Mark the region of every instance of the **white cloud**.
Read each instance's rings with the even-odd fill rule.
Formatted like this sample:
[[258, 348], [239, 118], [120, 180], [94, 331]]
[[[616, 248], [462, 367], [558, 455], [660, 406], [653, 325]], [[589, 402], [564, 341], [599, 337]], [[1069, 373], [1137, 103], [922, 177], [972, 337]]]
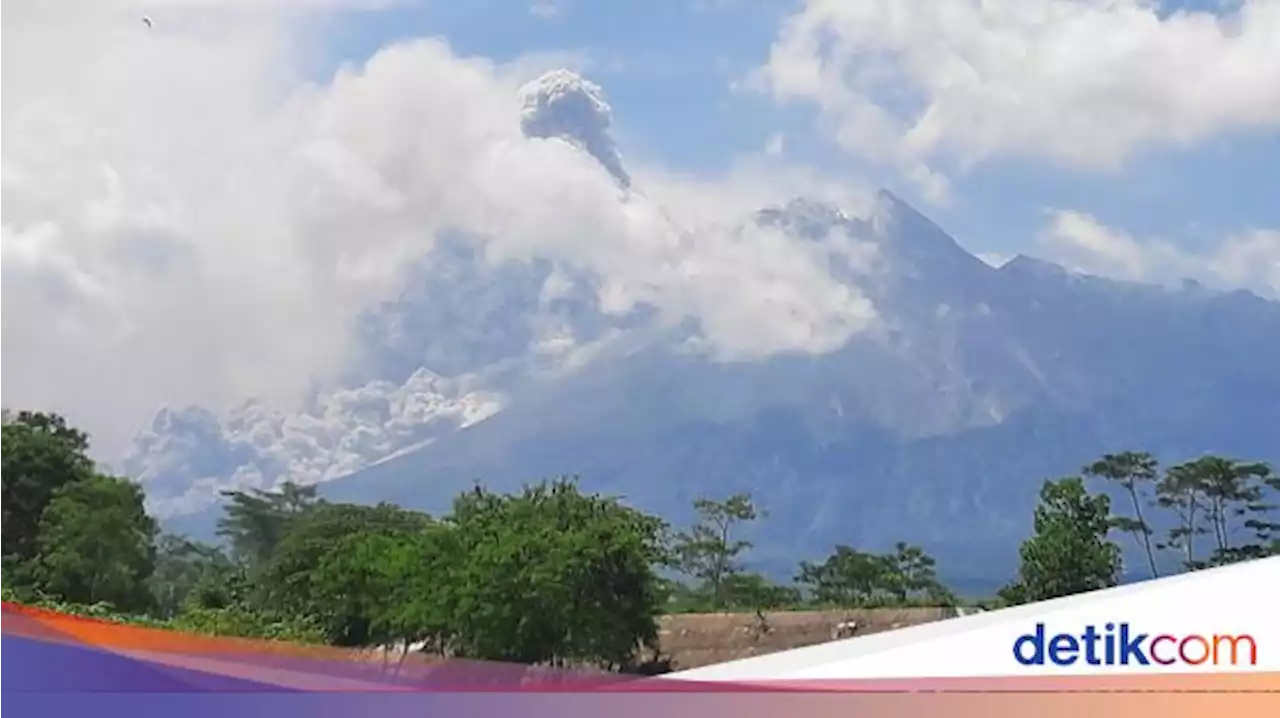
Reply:
[[818, 106], [823, 122], [843, 149], [861, 158], [897, 167], [937, 198], [946, 198], [946, 185], [938, 167], [952, 161], [962, 168], [1001, 156], [1031, 157], [1081, 169], [1104, 170], [1120, 166], [1133, 154], [1149, 147], [1192, 144], [1219, 133], [1280, 127], [1280, 1], [1244, 0], [1217, 16], [1203, 11], [1162, 14], [1153, 0], [810, 0], [784, 24], [767, 63], [752, 79], [781, 101], [804, 101]]
[[[820, 249], [767, 234], [718, 229], [691, 236], [681, 226], [721, 226], [736, 215], [715, 213], [784, 199], [792, 188], [816, 184], [796, 173], [776, 179], [746, 170], [716, 181], [677, 177], [641, 164], [631, 167], [638, 188], [656, 201], [627, 193], [588, 155], [560, 139], [528, 139], [521, 133], [517, 91], [533, 66], [457, 57], [443, 42], [425, 40], [385, 48], [362, 67], [345, 69], [329, 82], [308, 83], [303, 69], [319, 49], [299, 42], [323, 19], [265, 4], [48, 2], [6, 3], [6, 102], [3, 107], [3, 278], [9, 367], [5, 405], [56, 408], [84, 425], [110, 454], [161, 405], [196, 404], [218, 409], [255, 395], [278, 407], [295, 406], [339, 372], [353, 355], [351, 322], [359, 312], [399, 290], [404, 269], [430, 249], [436, 231], [455, 226], [492, 236], [495, 256], [546, 257], [597, 272], [611, 308], [649, 301], [672, 317], [699, 317], [710, 340], [727, 356], [749, 356], [785, 349], [821, 351], [870, 322], [874, 311], [856, 290], [834, 282]], [[156, 21], [151, 31], [139, 19], [144, 13]]]
[[1190, 278], [1220, 287], [1247, 288], [1265, 296], [1280, 298], [1280, 230], [1255, 229], [1222, 239], [1210, 250], [1203, 252], [1188, 251], [1169, 241], [1156, 238], [1140, 238], [1106, 226], [1090, 215], [1070, 210], [1054, 210], [1038, 239], [1049, 258], [1073, 269], [1097, 275], [1129, 280], [1168, 283]]

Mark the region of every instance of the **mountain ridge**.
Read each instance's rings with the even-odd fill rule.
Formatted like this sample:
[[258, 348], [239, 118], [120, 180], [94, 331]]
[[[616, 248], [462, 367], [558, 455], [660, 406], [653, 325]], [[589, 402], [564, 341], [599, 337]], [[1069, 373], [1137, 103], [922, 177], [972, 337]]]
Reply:
[[[269, 486], [286, 479], [323, 482], [323, 494], [351, 501], [390, 500], [437, 512], [476, 478], [507, 490], [547, 474], [580, 473], [587, 488], [618, 494], [674, 521], [687, 516], [694, 495], [752, 491], [774, 518], [757, 529], [759, 559], [781, 566], [840, 542], [877, 549], [900, 539], [921, 543], [954, 571], [1007, 574], [1041, 480], [1070, 472], [1107, 450], [1146, 449], [1169, 461], [1208, 451], [1275, 460], [1280, 442], [1280, 381], [1273, 357], [1280, 354], [1280, 305], [1246, 293], [1221, 293], [1190, 285], [1175, 289], [1092, 277], [1022, 254], [996, 269], [966, 250], [939, 225], [886, 188], [860, 210], [802, 196], [709, 226], [685, 226], [633, 181], [610, 134], [611, 110], [599, 87], [570, 71], [554, 71], [520, 88], [520, 124], [530, 141], [560, 143], [594, 160], [616, 192], [618, 214], [658, 240], [655, 261], [675, 302], [650, 301], [654, 274], [623, 274], [636, 285], [618, 301], [607, 278], [569, 260], [494, 257], [495, 239], [460, 230], [440, 235], [399, 296], [365, 313], [358, 330], [363, 356], [337, 388], [297, 415], [250, 407], [219, 421], [193, 408], [186, 436], [149, 436], [130, 466], [175, 511], [191, 511], [223, 487]], [[753, 286], [732, 273], [752, 271]]]
[[1048, 262], [1021, 256], [995, 269], [973, 256], [924, 216], [886, 191], [869, 218], [852, 218], [830, 205], [797, 201], [754, 215], [787, 225], [798, 241], [820, 241], [838, 230], [880, 248], [881, 263], [848, 278], [876, 304], [878, 321], [837, 350], [823, 354], [782, 353], [754, 362], [716, 360], [684, 349], [696, 326], [614, 328], [615, 344], [595, 336], [597, 357], [549, 379], [531, 382], [504, 395], [502, 408], [422, 446], [325, 482], [322, 493], [336, 500], [389, 500], [437, 512], [476, 478], [504, 490], [552, 473], [581, 473], [586, 488], [617, 494], [673, 520], [681, 520], [695, 495], [752, 491], [773, 516], [756, 530], [758, 561], [779, 571], [838, 542], [878, 549], [900, 539], [922, 544], [955, 572], [973, 576], [1008, 575], [1041, 480], [1071, 473], [1103, 452], [1142, 448], [1171, 461], [1211, 452], [1276, 461], [1280, 445], [1280, 375], [1266, 357], [1280, 354], [1280, 304], [1248, 293], [1135, 284], [1076, 274]]

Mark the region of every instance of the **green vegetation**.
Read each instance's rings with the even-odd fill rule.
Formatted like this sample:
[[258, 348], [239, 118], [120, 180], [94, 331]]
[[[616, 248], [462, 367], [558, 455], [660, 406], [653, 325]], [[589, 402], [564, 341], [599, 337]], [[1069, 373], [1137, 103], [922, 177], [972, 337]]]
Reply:
[[1021, 560], [1018, 579], [1001, 591], [1001, 597], [1012, 602], [1040, 601], [1115, 586], [1119, 579], [1121, 553], [1119, 547], [1108, 539], [1112, 524], [1109, 498], [1104, 495], [1090, 495], [1080, 477], [1045, 482], [1040, 493], [1040, 504], [1035, 511], [1033, 536], [1022, 544], [1019, 552]]
[[801, 562], [796, 581], [809, 588], [810, 595], [820, 604], [839, 606], [862, 605], [907, 605], [911, 604], [948, 606], [957, 604], [955, 596], [937, 580], [934, 560], [917, 547], [898, 542], [894, 554], [878, 555], [861, 552], [847, 546], [837, 546], [834, 553], [820, 564]]
[[[1120, 486], [1129, 500], [1133, 516], [1113, 515], [1109, 497], [1088, 493], [1083, 477], [1070, 477], [1044, 483], [1035, 515], [1035, 534], [1020, 547], [1020, 577], [999, 593], [1002, 603], [1044, 600], [1116, 585], [1121, 572], [1120, 548], [1108, 538], [1113, 531], [1130, 535], [1145, 555], [1151, 577], [1159, 577], [1159, 555], [1170, 551], [1179, 555], [1174, 569], [1195, 570], [1280, 554], [1280, 524], [1268, 519], [1276, 507], [1266, 502], [1269, 492], [1280, 490], [1280, 478], [1267, 464], [1207, 456], [1169, 467], [1162, 475], [1156, 458], [1144, 452], [1109, 454], [1083, 468], [1082, 474]], [[1172, 516], [1173, 527], [1160, 539], [1146, 517], [1156, 510]], [[1207, 538], [1211, 553], [1201, 559], [1196, 550], [1204, 545]]]
[[[571, 476], [551, 479], [506, 496], [478, 486], [457, 497], [449, 514], [437, 517], [387, 504], [371, 506], [326, 502], [311, 488], [288, 483], [273, 491], [230, 491], [218, 530], [221, 548], [158, 532], [138, 484], [98, 472], [87, 456], [89, 438], [54, 414], [6, 413], [3, 428], [3, 598], [72, 613], [208, 634], [352, 646], [421, 645], [440, 655], [555, 665], [590, 664], [613, 670], [640, 670], [645, 656], [658, 656], [658, 620], [662, 613], [954, 604], [959, 600], [938, 579], [935, 560], [918, 547], [902, 543], [884, 555], [841, 545], [821, 560], [800, 562], [793, 585], [782, 585], [745, 569], [745, 557], [752, 547], [741, 531], [766, 515], [747, 494], [696, 500], [694, 525], [680, 530], [611, 498], [583, 493]], [[1280, 482], [1267, 465], [1208, 456], [1161, 471], [1153, 457], [1133, 452], [1104, 456], [1081, 473], [1120, 488], [1133, 516], [1115, 516], [1108, 495], [1091, 493], [1082, 476], [1045, 482], [1031, 537], [1021, 546], [1019, 576], [988, 606], [1046, 599], [1115, 585], [1121, 573], [1120, 552], [1111, 535], [1126, 535], [1136, 542], [1153, 577], [1169, 555], [1186, 571], [1279, 553], [1280, 544], [1265, 498]], [[1159, 537], [1149, 521], [1160, 512], [1174, 529]]]

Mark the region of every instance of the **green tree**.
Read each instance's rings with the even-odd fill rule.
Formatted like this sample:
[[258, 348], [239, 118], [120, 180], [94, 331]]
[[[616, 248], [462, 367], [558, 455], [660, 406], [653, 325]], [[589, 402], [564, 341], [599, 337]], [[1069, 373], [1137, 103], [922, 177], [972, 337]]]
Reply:
[[736, 609], [765, 610], [775, 610], [798, 605], [802, 598], [798, 589], [791, 586], [780, 585], [757, 573], [736, 573], [726, 577], [723, 586], [725, 600], [728, 606]]
[[894, 585], [893, 576], [895, 569], [892, 561], [887, 557], [859, 551], [844, 545], [838, 545], [829, 557], [819, 564], [801, 562], [795, 582], [807, 587], [813, 600], [818, 603], [844, 607], [861, 606], [873, 601]]
[[1158, 544], [1158, 548], [1176, 550], [1182, 553], [1184, 568], [1190, 568], [1198, 564], [1196, 556], [1196, 538], [1204, 533], [1203, 518], [1205, 499], [1197, 473], [1181, 465], [1170, 468], [1158, 482], [1156, 488], [1156, 505], [1171, 512], [1176, 517], [1176, 525], [1169, 530], [1165, 541]]
[[1115, 527], [1130, 534], [1145, 552], [1151, 576], [1155, 579], [1159, 576], [1152, 539], [1152, 528], [1145, 519], [1142, 506], [1150, 501], [1145, 487], [1155, 485], [1159, 473], [1157, 460], [1146, 452], [1124, 452], [1117, 454], [1107, 454], [1083, 469], [1086, 475], [1104, 479], [1122, 487], [1129, 496], [1134, 517], [1115, 517], [1114, 522]]
[[622, 505], [614, 499], [581, 494], [574, 479], [562, 478], [527, 488], [517, 496], [496, 495], [478, 487], [458, 498], [449, 521], [455, 527], [460, 556], [451, 598], [456, 651], [463, 656], [482, 659], [559, 664], [579, 662], [618, 668], [632, 663], [640, 646], [656, 647], [656, 616], [663, 593], [653, 567], [665, 558], [662, 542], [665, 527], [662, 521]]
[[3, 555], [15, 565], [28, 561], [35, 556], [40, 519], [55, 492], [68, 484], [89, 479], [93, 474], [93, 463], [87, 456], [88, 438], [84, 433], [68, 425], [64, 418], [56, 414], [22, 411], [15, 415], [9, 414], [4, 417], [0, 447], [0, 483], [2, 487], [2, 529]]
[[89, 604], [105, 602], [125, 611], [145, 610], [151, 604], [147, 581], [155, 565], [153, 543], [157, 524], [145, 513], [143, 492], [139, 486], [127, 480], [106, 476], [96, 477], [68, 484], [55, 491], [40, 519], [34, 575], [41, 590], [70, 602]]
[[292, 521], [321, 503], [317, 497], [315, 486], [304, 486], [291, 482], [285, 482], [278, 491], [259, 490], [222, 492], [229, 501], [218, 523], [217, 534], [228, 541], [234, 557], [247, 565], [256, 566], [266, 561], [286, 534]]
[[[1269, 488], [1275, 488], [1277, 481], [1268, 464], [1260, 462], [1244, 462], [1216, 456], [1207, 456], [1169, 468], [1158, 489], [1161, 505], [1174, 509], [1181, 523], [1170, 532], [1169, 545], [1183, 549], [1186, 568], [1195, 569], [1270, 555], [1269, 543], [1278, 526], [1266, 516], [1274, 507], [1265, 501]], [[1210, 543], [1210, 554], [1207, 560], [1198, 559], [1195, 553], [1196, 537], [1207, 537]], [[1240, 530], [1252, 531], [1253, 542], [1241, 542]]]
[[150, 580], [151, 590], [155, 600], [155, 610], [160, 617], [170, 618], [178, 614], [190, 599], [198, 605], [211, 608], [221, 607], [233, 602], [231, 585], [238, 569], [229, 558], [216, 547], [171, 534], [161, 534], [156, 541], [155, 568]]
[[955, 595], [938, 580], [936, 568], [936, 560], [930, 556], [920, 547], [898, 542], [893, 553], [887, 557], [891, 569], [885, 573], [890, 585], [890, 592], [901, 602], [905, 602], [910, 598], [928, 599], [934, 605], [954, 605], [957, 601]]
[[739, 524], [756, 520], [760, 515], [749, 494], [736, 494], [722, 501], [700, 498], [693, 503], [699, 518], [689, 531], [677, 534], [674, 547], [676, 564], [680, 571], [705, 584], [713, 609], [720, 609], [726, 606], [725, 580], [742, 570], [737, 558], [753, 545], [748, 541], [732, 539], [732, 532]]
[[434, 524], [417, 531], [400, 533], [360, 533], [345, 537], [335, 549], [324, 556], [313, 580], [321, 595], [322, 622], [328, 624], [367, 625], [365, 643], [384, 645], [396, 643], [404, 645], [424, 641], [443, 654], [451, 647], [453, 633], [451, 591], [458, 557], [455, 530], [449, 525]]
[[1001, 591], [1002, 598], [1015, 602], [1039, 601], [1091, 591], [1116, 585], [1120, 568], [1120, 550], [1108, 537], [1112, 524], [1108, 496], [1090, 494], [1079, 476], [1053, 481], [1045, 481], [1040, 493], [1040, 505], [1035, 509], [1034, 535], [1022, 544], [1020, 551], [1021, 562], [1018, 581]]
[[330, 642], [346, 646], [367, 645], [376, 638], [372, 634], [372, 614], [366, 611], [344, 612], [334, 610], [339, 604], [318, 579], [326, 578], [318, 572], [326, 557], [354, 537], [377, 535], [393, 537], [420, 531], [432, 523], [429, 515], [388, 504], [373, 506], [325, 503], [317, 505], [292, 520], [274, 550], [252, 577], [255, 588], [255, 604], [270, 611], [311, 616], [323, 627]]
[[310, 607], [322, 625], [327, 625], [331, 640], [342, 645], [381, 645], [393, 641], [390, 621], [386, 618], [393, 611], [397, 584], [407, 579], [409, 574], [405, 565], [409, 560], [405, 555], [409, 546], [408, 537], [362, 532], [342, 537], [337, 544], [323, 554], [309, 581], [315, 593]]

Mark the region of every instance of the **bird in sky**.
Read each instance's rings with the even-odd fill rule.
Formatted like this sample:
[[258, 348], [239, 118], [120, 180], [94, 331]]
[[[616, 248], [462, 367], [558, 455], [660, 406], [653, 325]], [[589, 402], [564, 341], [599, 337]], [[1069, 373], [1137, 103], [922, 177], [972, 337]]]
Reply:
[[143, 24], [148, 28], [153, 28], [153, 22], [150, 17], [144, 16], [142, 19]]

